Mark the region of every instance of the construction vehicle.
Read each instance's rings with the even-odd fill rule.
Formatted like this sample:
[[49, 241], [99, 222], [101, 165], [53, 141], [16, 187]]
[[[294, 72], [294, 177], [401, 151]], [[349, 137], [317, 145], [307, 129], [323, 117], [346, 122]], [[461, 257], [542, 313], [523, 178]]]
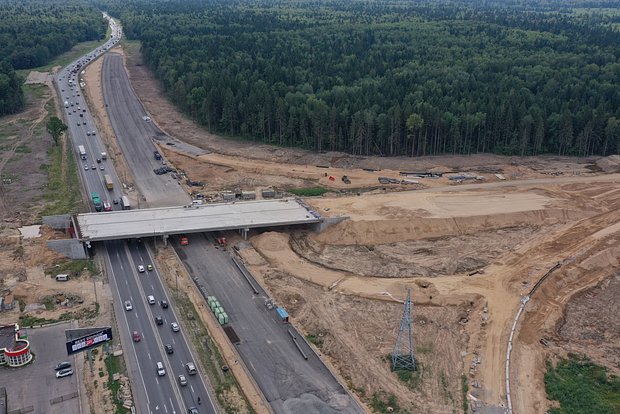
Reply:
[[343, 177], [342, 175], [342, 181], [346, 184], [351, 184], [351, 182], [348, 176], [344, 175]]

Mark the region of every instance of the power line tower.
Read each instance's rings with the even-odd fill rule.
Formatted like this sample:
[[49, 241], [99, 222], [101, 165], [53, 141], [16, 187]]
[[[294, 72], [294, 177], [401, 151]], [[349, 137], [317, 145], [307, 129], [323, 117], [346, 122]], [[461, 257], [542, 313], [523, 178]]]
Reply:
[[[416, 368], [415, 359], [413, 353], [413, 348], [411, 324], [411, 308], [410, 289], [407, 289], [407, 296], [404, 305], [404, 309], [400, 327], [396, 342], [392, 354], [392, 371], [403, 370], [414, 371]], [[405, 334], [408, 336], [405, 338]]]

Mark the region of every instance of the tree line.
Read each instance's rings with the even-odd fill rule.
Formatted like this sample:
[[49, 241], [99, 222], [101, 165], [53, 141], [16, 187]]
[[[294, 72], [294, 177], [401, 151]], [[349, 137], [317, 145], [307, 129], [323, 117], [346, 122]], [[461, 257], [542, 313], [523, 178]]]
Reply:
[[[620, 152], [620, 33], [612, 28], [613, 18], [603, 12], [571, 13], [580, 2], [565, 3], [550, 1], [537, 6], [529, 2], [405, 2], [397, 0], [366, 2], [331, 0], [321, 2], [267, 1], [186, 1], [100, 0], [100, 5], [122, 19], [128, 37], [141, 40], [143, 57], [174, 104], [211, 131], [284, 146], [297, 146], [318, 151], [345, 151], [353, 154], [406, 155], [489, 152], [524, 155], [551, 153], [566, 155], [612, 154]], [[589, 1], [588, 7], [608, 4]]]
[[24, 99], [21, 87], [22, 81], [14, 70], [32, 68], [44, 65], [58, 55], [71, 49], [76, 43], [102, 38], [106, 31], [106, 24], [100, 11], [91, 4], [75, 0], [0, 0], [0, 115], [17, 112], [24, 106]]

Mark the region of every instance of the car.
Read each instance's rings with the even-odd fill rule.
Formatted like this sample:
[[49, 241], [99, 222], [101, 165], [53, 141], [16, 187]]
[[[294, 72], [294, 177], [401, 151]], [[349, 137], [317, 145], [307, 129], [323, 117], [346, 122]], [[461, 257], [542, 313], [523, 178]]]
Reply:
[[133, 308], [131, 302], [127, 300], [127, 301], [124, 302], [124, 306], [126, 311], [131, 311]]
[[158, 376], [165, 376], [166, 373], [163, 365], [161, 362], [157, 362], [156, 366], [157, 368], [157, 372]]
[[181, 237], [180, 235], [180, 242], [181, 246], [185, 246], [188, 245], [188, 240], [187, 236], [182, 235]]
[[80, 117], [83, 117], [83, 113], [80, 113]]
[[141, 340], [141, 336], [139, 332], [137, 331], [133, 331], [132, 334], [132, 338], [133, 342], [140, 342]]
[[153, 295], [148, 295], [147, 298], [148, 303], [151, 305], [155, 304], [155, 299]]
[[165, 343], [164, 348], [167, 354], [173, 354], [173, 348], [171, 344], [166, 344]]
[[119, 204], [119, 200], [115, 198], [114, 200], [113, 198], [113, 204], [117, 205]]
[[102, 171], [106, 169], [105, 168], [104, 165], [101, 165], [99, 169]]
[[103, 204], [103, 207], [104, 211], [112, 211], [112, 207], [109, 201], [105, 201]]
[[180, 385], [182, 386], [186, 386], [188, 383], [187, 378], [182, 374], [178, 376], [178, 380]]
[[177, 322], [172, 322], [171, 324], [171, 328], [173, 332], [179, 332], [180, 328]]
[[95, 164], [92, 164], [91, 169], [93, 170], [97, 169], [96, 168]]
[[83, 125], [86, 125], [86, 121], [83, 121]]
[[66, 361], [65, 361], [58, 363], [54, 368], [56, 371], [69, 368], [71, 367], [71, 363]]
[[189, 375], [196, 375], [197, 371], [195, 366], [193, 362], [189, 362], [185, 364], [186, 369]]
[[145, 269], [143, 265], [139, 265], [138, 268], [138, 272], [140, 273], [144, 273], [145, 271]]
[[199, 413], [196, 407], [192, 407], [188, 408], [188, 414], [199, 414]]
[[161, 307], [165, 309], [169, 306], [166, 300], [161, 300], [160, 303]]
[[90, 136], [90, 131], [87, 131], [86, 134], [88, 136]]
[[159, 316], [155, 316], [155, 321], [157, 325], [163, 325], [163, 319]]
[[97, 163], [101, 163], [101, 159], [99, 158], [97, 158], [96, 161]]
[[147, 265], [147, 270], [150, 271], [152, 271], [153, 270], [153, 266], [150, 264]]
[[63, 369], [56, 372], [56, 378], [61, 378], [73, 375], [73, 370], [70, 368], [66, 368], [68, 369]]
[[84, 168], [85, 170], [89, 170], [89, 166], [86, 164], [85, 163]]
[[92, 136], [96, 135], [95, 131], [91, 131], [91, 135], [94, 135]]
[[77, 126], [80, 126], [81, 125], [80, 122], [77, 122]]

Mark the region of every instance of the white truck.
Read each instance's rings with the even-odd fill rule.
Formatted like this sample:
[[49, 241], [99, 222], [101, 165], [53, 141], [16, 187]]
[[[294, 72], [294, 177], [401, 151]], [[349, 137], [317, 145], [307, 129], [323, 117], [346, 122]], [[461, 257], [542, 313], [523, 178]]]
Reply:
[[78, 146], [80, 157], [82, 160], [86, 160], [87, 158], [85, 147], [82, 145], [80, 145]]

